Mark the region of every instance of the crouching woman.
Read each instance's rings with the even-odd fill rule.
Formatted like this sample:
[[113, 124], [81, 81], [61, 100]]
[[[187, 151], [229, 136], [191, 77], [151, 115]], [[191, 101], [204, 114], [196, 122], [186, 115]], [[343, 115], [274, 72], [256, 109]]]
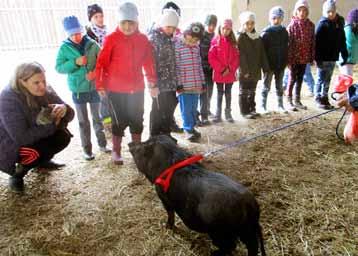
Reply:
[[63, 166], [51, 161], [54, 155], [66, 148], [69, 143], [72, 136], [66, 128], [69, 121], [73, 120], [74, 114], [73, 109], [64, 103], [57, 95], [52, 88], [47, 86], [43, 67], [39, 63], [33, 62], [31, 63], [23, 63], [17, 67], [9, 85], [4, 88], [0, 94], [0, 170], [10, 175], [9, 185], [12, 190], [19, 192], [23, 190], [24, 186], [23, 178], [29, 170], [36, 167], [51, 168], [57, 168]]

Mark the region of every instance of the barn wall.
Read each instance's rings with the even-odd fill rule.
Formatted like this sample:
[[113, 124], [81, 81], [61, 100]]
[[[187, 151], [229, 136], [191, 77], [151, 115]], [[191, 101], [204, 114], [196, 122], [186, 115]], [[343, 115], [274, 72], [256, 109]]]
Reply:
[[[268, 13], [271, 7], [278, 5], [282, 6], [284, 8], [286, 16], [284, 22], [286, 26], [289, 23], [296, 0], [232, 0], [232, 16], [237, 29], [239, 25], [238, 20], [239, 13], [245, 10], [249, 10], [255, 12], [257, 19], [256, 26], [258, 31], [261, 31], [268, 23]], [[310, 19], [315, 23], [318, 21], [322, 14], [322, 0], [309, 0], [310, 8]], [[341, 15], [345, 17], [350, 10], [354, 8], [358, 8], [358, 0], [337, 0], [338, 11]]]

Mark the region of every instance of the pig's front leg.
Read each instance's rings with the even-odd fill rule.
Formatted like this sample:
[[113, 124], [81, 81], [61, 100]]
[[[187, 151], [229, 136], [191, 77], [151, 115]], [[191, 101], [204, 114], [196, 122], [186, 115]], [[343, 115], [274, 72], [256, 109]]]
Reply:
[[172, 229], [174, 229], [175, 219], [175, 212], [171, 210], [167, 210], [168, 219], [167, 221], [166, 228], [174, 230]]

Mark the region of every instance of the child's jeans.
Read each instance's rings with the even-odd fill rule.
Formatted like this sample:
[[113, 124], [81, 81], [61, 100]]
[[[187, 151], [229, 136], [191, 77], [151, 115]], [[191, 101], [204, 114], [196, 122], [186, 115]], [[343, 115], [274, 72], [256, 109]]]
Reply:
[[264, 75], [264, 79], [262, 91], [262, 95], [266, 98], [271, 88], [271, 84], [273, 76], [275, 77], [275, 83], [276, 91], [276, 95], [280, 97], [281, 96], [283, 95], [283, 82], [284, 70], [281, 70], [277, 71], [269, 71]]
[[199, 97], [199, 94], [189, 94], [183, 93], [178, 96], [178, 98], [180, 106], [181, 114], [183, 122], [183, 129], [187, 132], [192, 132], [196, 123], [196, 116]]
[[90, 91], [92, 92], [77, 93], [73, 93], [72, 95], [79, 124], [81, 143], [85, 153], [92, 153], [91, 134], [91, 124], [89, 120], [88, 115], [87, 105], [89, 102], [92, 118], [92, 122], [99, 147], [105, 147], [107, 143], [104, 132], [104, 128], [100, 118], [99, 113], [100, 97], [96, 91]]
[[318, 62], [317, 65], [317, 73], [318, 77], [317, 82], [315, 88], [315, 97], [328, 97], [328, 93], [330, 84], [334, 69], [335, 65], [335, 62], [329, 61], [324, 61], [322, 62]]
[[204, 70], [205, 80], [205, 88], [206, 90], [201, 94], [200, 95], [200, 113], [202, 120], [208, 119], [208, 118], [210, 111], [210, 102], [212, 97], [213, 91], [213, 85], [212, 74], [212, 70]]

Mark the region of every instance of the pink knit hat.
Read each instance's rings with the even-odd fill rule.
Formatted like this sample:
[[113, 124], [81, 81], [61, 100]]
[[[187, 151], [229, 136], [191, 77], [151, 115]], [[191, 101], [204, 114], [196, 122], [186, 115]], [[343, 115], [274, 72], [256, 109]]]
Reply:
[[222, 24], [223, 29], [224, 28], [227, 28], [232, 29], [233, 23], [231, 19], [225, 19]]
[[307, 0], [298, 0], [295, 5], [293, 14], [296, 15], [297, 10], [301, 7], [305, 7], [307, 10], [308, 12], [309, 8], [309, 5]]

